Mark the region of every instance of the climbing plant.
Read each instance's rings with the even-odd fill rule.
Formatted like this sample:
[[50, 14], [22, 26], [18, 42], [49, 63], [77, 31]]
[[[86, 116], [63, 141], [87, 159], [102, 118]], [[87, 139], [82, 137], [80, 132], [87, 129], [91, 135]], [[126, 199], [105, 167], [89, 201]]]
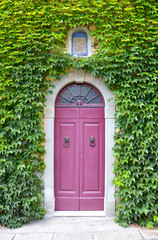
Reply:
[[[2, 0], [0, 4], [0, 220], [1, 224], [10, 228], [18, 227], [27, 222], [32, 218], [42, 219], [45, 213], [43, 206], [43, 190], [42, 175], [45, 167], [43, 159], [45, 154], [44, 145], [45, 137], [43, 129], [43, 111], [46, 94], [52, 94], [48, 89], [53, 88], [52, 80], [60, 79], [61, 75], [73, 68], [83, 68], [95, 76], [102, 77], [115, 96], [116, 110], [116, 127], [114, 153], [116, 160], [114, 164], [114, 183], [117, 187], [116, 195], [117, 203], [115, 220], [124, 226], [134, 223], [151, 228], [158, 224], [158, 129], [158, 104], [157, 59], [158, 55], [157, 42], [157, 10], [158, 4], [156, 0], [105, 0], [60, 0]], [[88, 58], [74, 58], [67, 53], [65, 44], [69, 30], [77, 26], [85, 26], [89, 28], [97, 46], [97, 53]]]

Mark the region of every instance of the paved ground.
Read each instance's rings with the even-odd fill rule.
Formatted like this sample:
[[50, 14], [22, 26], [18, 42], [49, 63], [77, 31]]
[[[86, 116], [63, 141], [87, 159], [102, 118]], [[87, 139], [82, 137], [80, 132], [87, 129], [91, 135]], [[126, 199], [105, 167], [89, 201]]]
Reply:
[[50, 219], [39, 221], [32, 221], [30, 224], [24, 225], [20, 228], [12, 230], [0, 226], [0, 240], [158, 240], [158, 229], [152, 230], [148, 230], [144, 228], [132, 226], [125, 228], [120, 227], [119, 225], [115, 223], [112, 217], [55, 217]]

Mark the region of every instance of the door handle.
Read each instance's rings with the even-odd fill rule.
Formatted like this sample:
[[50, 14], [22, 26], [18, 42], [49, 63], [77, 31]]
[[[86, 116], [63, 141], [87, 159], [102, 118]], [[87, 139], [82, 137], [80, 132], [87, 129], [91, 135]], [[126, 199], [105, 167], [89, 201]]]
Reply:
[[94, 137], [90, 137], [90, 146], [95, 146], [95, 138]]
[[64, 147], [69, 147], [69, 137], [65, 137], [64, 140]]

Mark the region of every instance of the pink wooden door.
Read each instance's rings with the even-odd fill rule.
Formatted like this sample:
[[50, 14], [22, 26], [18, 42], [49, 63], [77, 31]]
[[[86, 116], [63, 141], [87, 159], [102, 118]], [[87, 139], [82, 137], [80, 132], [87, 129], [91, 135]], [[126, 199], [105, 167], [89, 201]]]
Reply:
[[104, 108], [56, 108], [55, 131], [55, 210], [72, 211], [104, 210], [104, 171], [105, 173], [104, 164], [104, 144], [105, 146], [104, 137], [105, 128], [104, 123]]
[[104, 103], [103, 98], [98, 90], [87, 84], [71, 84], [60, 91], [56, 100], [55, 119], [55, 209], [63, 211], [77, 211], [104, 210], [104, 174], [105, 170], [104, 163], [105, 165], [104, 156], [105, 156], [104, 149], [105, 143], [104, 108]]

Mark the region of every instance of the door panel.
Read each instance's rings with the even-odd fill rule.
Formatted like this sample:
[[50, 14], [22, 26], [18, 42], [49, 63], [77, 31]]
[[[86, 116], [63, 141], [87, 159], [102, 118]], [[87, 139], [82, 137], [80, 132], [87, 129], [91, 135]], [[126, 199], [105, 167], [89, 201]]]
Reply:
[[[82, 120], [80, 123], [84, 125], [81, 128], [81, 133], [83, 137], [81, 152], [83, 148], [83, 156], [81, 159], [82, 164], [81, 165], [80, 169], [81, 175], [80, 179], [81, 187], [81, 192], [84, 193], [89, 193], [92, 191], [94, 192], [99, 191], [99, 160], [98, 162], [99, 156], [99, 148], [98, 144], [99, 124], [97, 123], [93, 123], [89, 121], [87, 123], [87, 120]], [[95, 139], [94, 145], [91, 146], [90, 144], [94, 144], [92, 143], [94, 142], [90, 143], [90, 137], [91, 139], [93, 135], [94, 141]]]
[[75, 175], [74, 177], [75, 171], [75, 162], [77, 161], [74, 161], [75, 157], [76, 146], [75, 139], [76, 138], [75, 134], [76, 130], [76, 123], [68, 123], [68, 121], [65, 122], [67, 123], [60, 123], [60, 146], [60, 191], [75, 191], [74, 187], [75, 179]]
[[59, 107], [61, 108], [56, 108], [55, 111], [55, 118], [63, 118], [61, 119], [65, 118], [65, 119], [67, 118], [74, 119], [78, 118], [77, 119], [79, 118], [80, 109], [78, 108], [69, 108]]
[[[60, 209], [61, 210], [79, 210], [79, 173], [78, 168], [79, 170], [79, 148], [78, 144], [79, 132], [79, 119], [73, 119], [75, 120], [67, 119], [56, 119], [55, 124], [55, 194], [56, 198], [55, 200], [56, 210]], [[65, 138], [70, 140], [65, 142]]]
[[105, 119], [104, 118], [104, 108], [80, 108], [80, 118], [83, 119], [87, 119], [91, 118], [89, 119], [96, 118], [94, 119], [99, 118]]
[[97, 197], [98, 198], [92, 197], [80, 197], [80, 211], [99, 211], [104, 210], [104, 199], [102, 196], [101, 198]]
[[[80, 137], [83, 136], [83, 140], [80, 146], [80, 153], [81, 151], [80, 158], [80, 210], [104, 210], [104, 119], [80, 119]], [[91, 143], [91, 138], [95, 140]]]

